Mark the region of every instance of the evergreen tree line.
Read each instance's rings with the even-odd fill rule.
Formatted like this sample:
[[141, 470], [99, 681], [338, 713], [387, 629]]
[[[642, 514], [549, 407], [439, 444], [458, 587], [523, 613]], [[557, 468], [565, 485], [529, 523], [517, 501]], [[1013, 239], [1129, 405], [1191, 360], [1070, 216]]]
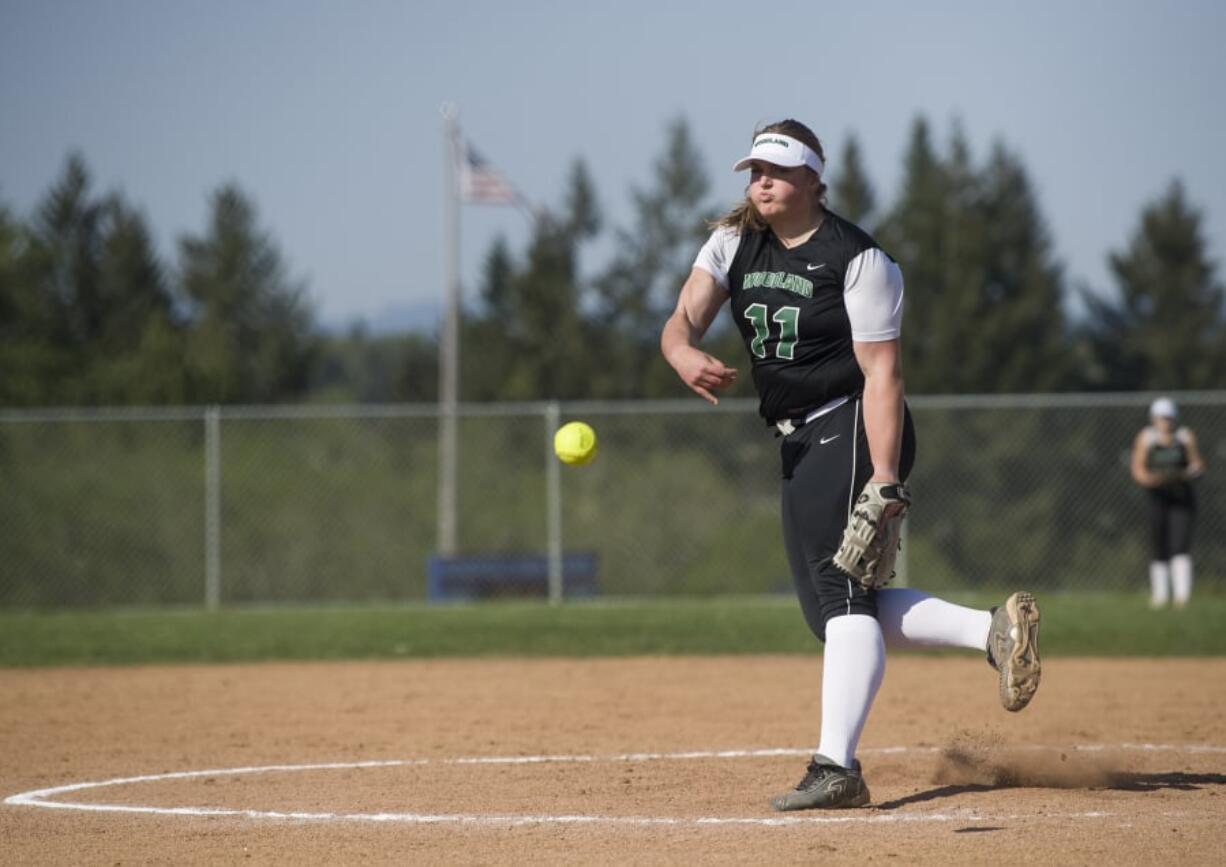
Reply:
[[[159, 259], [142, 213], [117, 193], [95, 196], [83, 158], [74, 156], [29, 219], [20, 219], [0, 202], [0, 406], [435, 400], [437, 390], [436, 337], [426, 333], [374, 338], [359, 328], [337, 337], [320, 331], [302, 284], [293, 280], [272, 235], [258, 225], [254, 203], [234, 184], [213, 193], [205, 232], [179, 238], [173, 267]], [[958, 127], [940, 148], [922, 117], [913, 124], [896, 201], [881, 206], [853, 136], [832, 164], [831, 209], [867, 228], [902, 265], [908, 286], [903, 366], [910, 393], [994, 393], [1048, 391], [1219, 388], [1226, 379], [1226, 313], [1223, 288], [1207, 253], [1202, 217], [1177, 180], [1143, 209], [1131, 237], [1109, 257], [1112, 287], [1069, 287], [1021, 158], [999, 142], [978, 162]], [[672, 397], [688, 394], [658, 354], [658, 332], [720, 205], [712, 201], [704, 160], [684, 119], [669, 124], [665, 146], [643, 185], [630, 190], [632, 224], [607, 230], [598, 193], [583, 160], [574, 161], [561, 203], [540, 208], [524, 250], [513, 250], [503, 237], [492, 245], [462, 321], [461, 398], [466, 401]], [[725, 315], [709, 337], [710, 350], [735, 367], [747, 367], [737, 333]], [[611, 240], [612, 257], [598, 270], [580, 267], [584, 258], [601, 239]], [[1074, 319], [1067, 313], [1069, 297], [1079, 299], [1085, 314]], [[747, 375], [733, 394], [752, 394]]]
[[29, 221], [21, 222], [0, 204], [0, 406], [226, 403], [282, 400], [304, 392], [319, 352], [304, 287], [290, 280], [275, 242], [256, 225], [254, 206], [235, 185], [225, 185], [212, 194], [207, 231], [178, 239], [178, 265], [172, 270], [158, 258], [144, 215], [117, 193], [95, 197], [83, 158], [74, 155]]

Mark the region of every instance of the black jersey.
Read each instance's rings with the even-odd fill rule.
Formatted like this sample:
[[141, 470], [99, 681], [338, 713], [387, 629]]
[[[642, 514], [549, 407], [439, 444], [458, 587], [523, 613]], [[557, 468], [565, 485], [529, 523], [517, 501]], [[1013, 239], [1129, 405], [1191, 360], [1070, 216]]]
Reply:
[[1151, 489], [1151, 494], [1166, 500], [1179, 501], [1189, 501], [1192, 496], [1192, 486], [1183, 476], [1190, 463], [1187, 445], [1188, 435], [1186, 428], [1180, 428], [1174, 432], [1169, 443], [1163, 444], [1156, 429], [1149, 427], [1145, 432], [1146, 443], [1145, 464], [1147, 469], [1159, 475], [1163, 479], [1157, 487]]
[[727, 266], [727, 283], [733, 315], [751, 358], [753, 380], [760, 399], [760, 413], [768, 423], [797, 418], [836, 398], [861, 393], [865, 381], [853, 352], [853, 334], [844, 297], [849, 267], [863, 252], [880, 249], [871, 236], [850, 222], [828, 211], [822, 224], [808, 241], [792, 249], [785, 248], [771, 230], [743, 232]]
[[1145, 462], [1148, 469], [1161, 474], [1172, 476], [1177, 475], [1186, 469], [1189, 463], [1186, 446], [1178, 438], [1172, 437], [1172, 441], [1168, 444], [1161, 444], [1155, 435], [1147, 450]]

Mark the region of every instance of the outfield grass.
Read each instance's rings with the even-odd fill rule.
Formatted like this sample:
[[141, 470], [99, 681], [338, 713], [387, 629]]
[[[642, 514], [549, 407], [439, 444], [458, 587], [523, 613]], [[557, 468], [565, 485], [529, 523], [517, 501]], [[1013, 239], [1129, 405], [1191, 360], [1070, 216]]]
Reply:
[[[804, 625], [795, 601], [783, 596], [705, 600], [636, 600], [574, 603], [555, 608], [527, 602], [432, 607], [424, 606], [246, 609], [210, 613], [197, 610], [0, 614], [0, 667], [284, 660], [381, 659], [457, 656], [600, 656], [676, 654], [813, 653], [820, 649]], [[1044, 654], [1112, 656], [1226, 656], [1226, 597], [1202, 596], [1186, 611], [1149, 612], [1142, 597], [1090, 594], [1048, 594], [1040, 596]], [[954, 600], [984, 608], [999, 599], [962, 594]]]

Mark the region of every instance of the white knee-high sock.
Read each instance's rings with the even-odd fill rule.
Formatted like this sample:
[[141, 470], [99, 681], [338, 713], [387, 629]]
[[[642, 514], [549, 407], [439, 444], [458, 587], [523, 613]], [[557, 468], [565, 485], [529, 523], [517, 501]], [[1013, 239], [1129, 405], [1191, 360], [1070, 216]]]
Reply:
[[1167, 561], [1151, 561], [1149, 569], [1151, 586], [1151, 604], [1157, 606], [1165, 605], [1169, 598], [1169, 582], [1170, 572]]
[[1192, 557], [1187, 554], [1180, 554], [1172, 557], [1170, 563], [1171, 580], [1173, 595], [1173, 600], [1176, 605], [1183, 605], [1188, 601], [1192, 588], [1193, 578]]
[[923, 647], [958, 647], [985, 651], [991, 622], [991, 612], [960, 606], [937, 598], [918, 590], [907, 588], [888, 588], [877, 591], [878, 617], [887, 645], [894, 648]]
[[885, 665], [885, 648], [881, 629], [876, 619], [868, 615], [852, 614], [835, 617], [827, 622], [823, 667], [821, 722], [821, 737], [818, 752], [844, 767], [851, 767], [857, 746], [871, 706], [883, 678]]

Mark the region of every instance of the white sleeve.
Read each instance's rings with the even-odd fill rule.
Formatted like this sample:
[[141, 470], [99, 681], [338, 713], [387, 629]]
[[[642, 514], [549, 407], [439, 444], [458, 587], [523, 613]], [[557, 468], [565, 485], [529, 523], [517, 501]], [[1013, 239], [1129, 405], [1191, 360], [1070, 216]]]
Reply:
[[740, 242], [740, 234], [730, 227], [721, 227], [716, 229], [702, 247], [692, 266], [710, 273], [722, 289], [729, 290], [728, 272]]
[[879, 249], [868, 249], [856, 256], [849, 264], [845, 275], [844, 300], [851, 327], [853, 340], [864, 342], [883, 342], [900, 337], [903, 308], [904, 285], [901, 269], [889, 256]]

